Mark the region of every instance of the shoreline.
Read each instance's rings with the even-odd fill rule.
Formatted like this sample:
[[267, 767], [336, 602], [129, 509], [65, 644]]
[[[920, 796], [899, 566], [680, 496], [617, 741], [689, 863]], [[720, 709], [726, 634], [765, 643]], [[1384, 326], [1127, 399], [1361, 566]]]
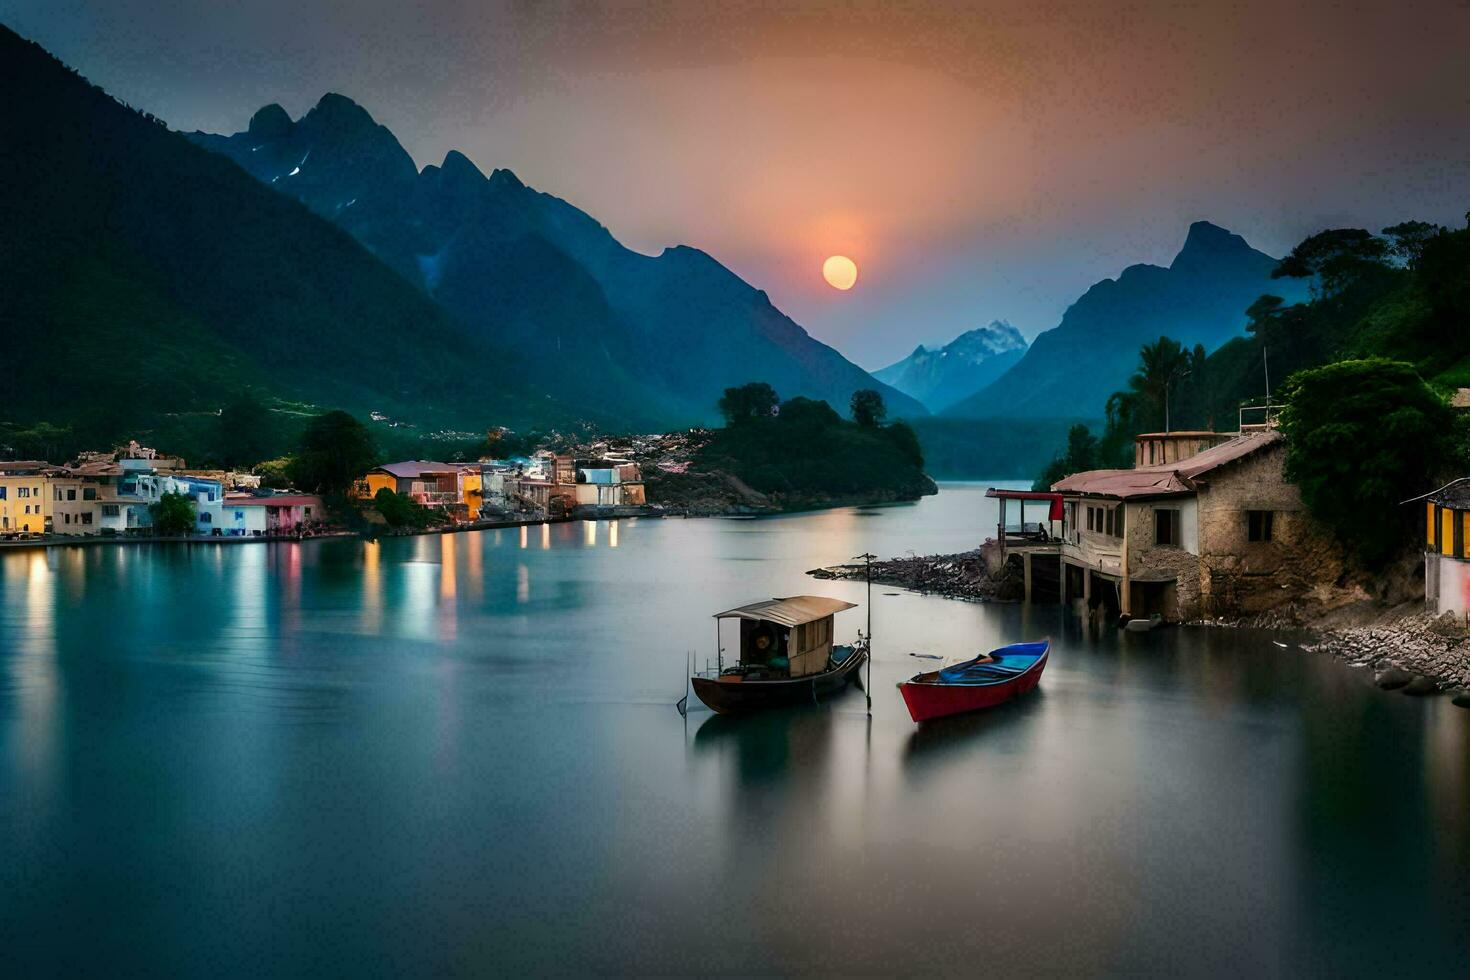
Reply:
[[[1381, 689], [1416, 696], [1451, 695], [1456, 706], [1470, 708], [1470, 625], [1456, 621], [1452, 613], [1436, 618], [1416, 609], [1412, 603], [1395, 607], [1375, 606], [1358, 610], [1358, 622], [1337, 625], [1304, 617], [1301, 607], [1286, 607], [1253, 617], [1231, 620], [1199, 620], [1180, 624], [1180, 628], [1245, 628], [1298, 631], [1304, 635], [1291, 645], [1303, 652], [1329, 655], [1347, 666], [1374, 670], [1373, 683]], [[873, 583], [925, 594], [972, 602], [1015, 602], [1015, 578], [1003, 569], [998, 579], [991, 576], [983, 548], [954, 554], [892, 558], [872, 562]], [[864, 580], [864, 565], [844, 564], [808, 570], [807, 574], [819, 580]]]

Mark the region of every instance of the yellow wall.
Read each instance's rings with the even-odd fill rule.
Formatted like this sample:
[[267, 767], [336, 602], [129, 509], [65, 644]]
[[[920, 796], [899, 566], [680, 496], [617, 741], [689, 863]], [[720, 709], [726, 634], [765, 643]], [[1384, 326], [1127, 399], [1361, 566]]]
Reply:
[[358, 482], [367, 484], [366, 493], [360, 488], [355, 488], [356, 495], [361, 499], [371, 500], [380, 489], [386, 488], [392, 490], [396, 490], [397, 482], [396, 478], [389, 474], [385, 473], [370, 472]]
[[1445, 508], [1440, 510], [1441, 518], [1441, 537], [1440, 552], [1445, 555], [1454, 555], [1454, 511]]
[[1426, 503], [1426, 545], [1432, 547], [1435, 542], [1435, 537], [1436, 505], [1432, 502]]
[[[44, 518], [49, 509], [47, 505], [49, 494], [46, 477], [39, 475], [0, 475], [0, 487], [5, 488], [5, 499], [0, 501], [0, 531], [15, 531], [20, 530], [40, 533], [44, 531]], [[19, 497], [19, 491], [23, 488], [30, 492], [27, 497]]]
[[478, 469], [462, 473], [461, 486], [461, 500], [468, 505], [472, 512], [479, 509], [482, 499], [482, 477], [481, 472]]

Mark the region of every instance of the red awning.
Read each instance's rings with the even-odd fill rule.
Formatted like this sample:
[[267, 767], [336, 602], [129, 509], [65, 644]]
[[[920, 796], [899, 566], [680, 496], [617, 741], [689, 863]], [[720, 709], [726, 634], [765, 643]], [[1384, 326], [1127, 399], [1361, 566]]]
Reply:
[[1062, 494], [1053, 492], [1002, 489], [997, 488], [989, 488], [986, 493], [986, 497], [1024, 501], [1041, 500], [1050, 501], [1048, 520], [1059, 521], [1063, 519]]

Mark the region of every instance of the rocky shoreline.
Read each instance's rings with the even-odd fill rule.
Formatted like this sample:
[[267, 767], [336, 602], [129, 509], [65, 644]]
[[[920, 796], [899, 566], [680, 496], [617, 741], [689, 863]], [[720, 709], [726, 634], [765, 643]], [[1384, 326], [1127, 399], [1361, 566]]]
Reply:
[[[1328, 654], [1353, 666], [1373, 669], [1378, 687], [1418, 696], [1452, 692], [1456, 706], [1470, 708], [1470, 628], [1450, 614], [1437, 618], [1413, 610], [1414, 604], [1387, 609], [1377, 606], [1359, 611], [1359, 625], [1326, 625], [1294, 608], [1236, 621], [1214, 620], [1186, 625], [1304, 630], [1308, 638], [1296, 645], [1305, 652]], [[968, 601], [1014, 601], [1022, 598], [1022, 584], [1014, 569], [1001, 563], [993, 548], [982, 548], [950, 555], [910, 556], [872, 562], [873, 583]], [[809, 574], [818, 579], [863, 580], [867, 571], [862, 564], [847, 564], [809, 570]], [[1333, 622], [1344, 621], [1339, 612]]]

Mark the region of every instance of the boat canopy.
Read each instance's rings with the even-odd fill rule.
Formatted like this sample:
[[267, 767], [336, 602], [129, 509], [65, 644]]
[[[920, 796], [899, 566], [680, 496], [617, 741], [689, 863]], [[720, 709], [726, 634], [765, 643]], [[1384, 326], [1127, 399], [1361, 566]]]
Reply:
[[770, 622], [787, 627], [794, 627], [824, 619], [838, 612], [855, 607], [855, 603], [827, 597], [805, 595], [765, 600], [715, 614], [716, 619], [739, 619]]

